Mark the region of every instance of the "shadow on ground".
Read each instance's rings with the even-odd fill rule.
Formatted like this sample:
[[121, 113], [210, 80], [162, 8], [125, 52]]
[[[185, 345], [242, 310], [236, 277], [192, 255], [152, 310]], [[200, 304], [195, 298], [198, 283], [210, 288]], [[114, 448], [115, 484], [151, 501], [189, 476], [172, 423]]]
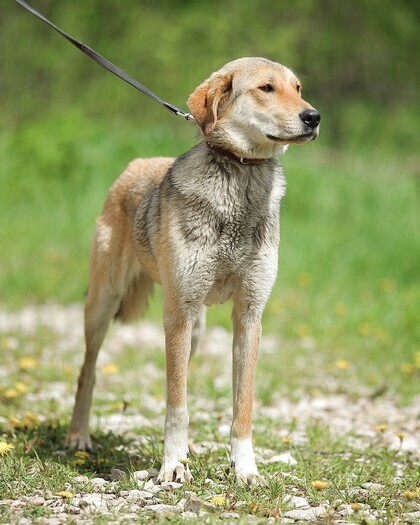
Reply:
[[44, 422], [33, 428], [24, 428], [16, 429], [12, 432], [4, 432], [12, 436], [14, 443], [18, 443], [17, 452], [27, 457], [38, 458], [43, 462], [54, 462], [68, 466], [78, 474], [101, 477], [108, 480], [112, 478], [111, 470], [118, 469], [126, 473], [133, 472], [134, 470], [149, 469], [156, 466], [156, 462], [161, 453], [161, 444], [155, 436], [149, 435], [143, 436], [143, 441], [141, 445], [132, 438], [115, 434], [111, 432], [97, 432], [92, 435], [92, 446], [93, 450], [88, 452], [64, 449], [63, 445], [68, 426], [61, 423]]

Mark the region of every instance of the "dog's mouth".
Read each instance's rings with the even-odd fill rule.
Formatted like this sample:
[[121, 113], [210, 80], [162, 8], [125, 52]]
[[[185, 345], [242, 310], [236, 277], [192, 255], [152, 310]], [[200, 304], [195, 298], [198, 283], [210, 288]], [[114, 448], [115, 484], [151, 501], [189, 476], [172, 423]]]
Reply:
[[276, 136], [269, 134], [266, 135], [268, 139], [274, 142], [293, 143], [306, 142], [310, 140], [314, 140], [316, 139], [318, 135], [318, 131], [313, 131], [299, 135], [290, 137], [286, 137]]

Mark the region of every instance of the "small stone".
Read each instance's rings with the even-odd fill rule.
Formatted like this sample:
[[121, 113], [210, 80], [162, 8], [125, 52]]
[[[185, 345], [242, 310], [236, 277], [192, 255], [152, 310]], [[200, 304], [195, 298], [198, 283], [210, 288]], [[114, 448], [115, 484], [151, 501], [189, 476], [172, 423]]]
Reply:
[[308, 509], [292, 510], [285, 513], [284, 516], [286, 518], [291, 518], [295, 520], [310, 521], [314, 521], [325, 516], [327, 513], [327, 509], [324, 507], [318, 506], [320, 507], [313, 507]]
[[310, 508], [309, 507], [309, 503], [305, 498], [296, 496], [292, 496], [286, 503], [294, 509]]
[[153, 493], [154, 494], [159, 492], [163, 490], [161, 486], [159, 485], [155, 485], [152, 480], [148, 480], [146, 483], [142, 482], [139, 481], [138, 484], [141, 489], [149, 491]]
[[154, 468], [152, 468], [148, 470], [149, 478], [156, 478], [158, 475], [158, 470]]
[[122, 497], [120, 497], [113, 500], [109, 502], [109, 503], [112, 508], [117, 510], [120, 511], [123, 507], [127, 507], [128, 502], [129, 501]]
[[151, 511], [158, 514], [165, 515], [179, 514], [183, 511], [180, 507], [172, 505], [160, 504], [157, 504], [153, 505], [147, 505], [142, 509], [145, 511]]
[[43, 497], [39, 496], [34, 496], [30, 498], [27, 498], [27, 501], [33, 506], [42, 506], [44, 505], [46, 500]]
[[164, 490], [169, 491], [176, 489], [182, 488], [183, 484], [182, 483], [172, 482], [162, 482], [160, 486], [164, 489]]
[[246, 523], [249, 523], [260, 522], [260, 520], [257, 516], [250, 514], [249, 513], [246, 517]]
[[149, 479], [149, 471], [147, 470], [139, 470], [141, 471], [137, 471], [133, 472], [133, 476], [135, 480], [140, 481], [145, 481]]
[[89, 507], [93, 507], [98, 509], [102, 506], [103, 500], [103, 495], [98, 493], [93, 493], [91, 494], [87, 494], [83, 496], [80, 500], [79, 506], [82, 508]]
[[108, 482], [103, 478], [97, 477], [99, 478], [93, 478], [91, 481], [92, 486], [95, 488], [104, 488], [107, 484]]
[[193, 512], [189, 511], [185, 511], [180, 514], [181, 517], [185, 519], [193, 519], [197, 518], [197, 514]]
[[85, 483], [89, 482], [89, 478], [88, 477], [84, 475], [80, 475], [73, 478], [73, 481], [77, 483]]
[[406, 513], [402, 516], [404, 516], [404, 520], [409, 523], [420, 523], [420, 511], [413, 511], [415, 512]]
[[123, 497], [127, 492], [126, 497], [127, 502], [133, 503], [142, 502], [145, 500], [149, 500], [154, 498], [154, 496], [151, 492], [142, 490], [138, 490], [134, 489], [135, 490], [125, 491], [120, 493]]
[[369, 497], [369, 491], [366, 489], [358, 487], [351, 487], [347, 492], [350, 497], [351, 495], [354, 499], [361, 500], [367, 500]]
[[199, 499], [196, 494], [191, 494], [184, 507], [186, 512], [187, 511], [195, 513], [198, 513], [202, 506], [202, 502]]
[[376, 492], [380, 492], [384, 489], [384, 485], [378, 483], [366, 482], [361, 485], [361, 487], [367, 490], [373, 491]]
[[278, 462], [286, 464], [292, 466], [296, 465], [297, 463], [296, 459], [288, 452], [286, 452], [281, 454], [273, 456], [266, 461], [266, 463], [278, 463]]
[[23, 507], [27, 504], [23, 501], [19, 500], [15, 500], [10, 504], [10, 508], [12, 509], [21, 508], [19, 507]]
[[[139, 518], [138, 513], [138, 509], [134, 510], [136, 511], [130, 513], [126, 513], [122, 516], [123, 520], [122, 522], [125, 523], [130, 523], [138, 521]], [[114, 523], [118, 523], [116, 520]], [[113, 522], [107, 522], [110, 524]]]
[[110, 470], [110, 476], [111, 480], [122, 480], [126, 478], [126, 472], [116, 468], [114, 468]]

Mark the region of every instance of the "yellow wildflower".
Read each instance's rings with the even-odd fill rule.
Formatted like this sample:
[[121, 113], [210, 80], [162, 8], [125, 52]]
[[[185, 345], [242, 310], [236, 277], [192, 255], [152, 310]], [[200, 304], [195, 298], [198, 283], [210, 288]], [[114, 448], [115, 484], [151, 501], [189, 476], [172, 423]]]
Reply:
[[11, 416], [9, 419], [9, 423], [12, 428], [19, 429], [30, 429], [35, 427], [39, 425], [40, 421], [39, 417], [35, 414], [31, 412], [26, 412], [25, 417], [19, 417]]
[[322, 480], [313, 480], [311, 483], [312, 487], [316, 490], [322, 490], [328, 487], [329, 487], [330, 483], [328, 481]]
[[289, 437], [284, 437], [282, 438], [282, 442], [284, 445], [288, 445], [292, 444], [293, 440], [292, 437], [288, 436]]
[[11, 450], [14, 448], [14, 445], [6, 443], [7, 442], [1, 441], [0, 442], [0, 456], [4, 456], [5, 455]]
[[60, 491], [55, 494], [60, 497], [68, 499], [73, 497], [73, 493], [69, 491]]
[[89, 453], [85, 451], [76, 451], [75, 454], [76, 457], [85, 458], [89, 457]]
[[31, 370], [37, 367], [38, 365], [38, 361], [34, 358], [30, 356], [26, 356], [21, 358], [20, 358], [18, 362], [20, 368], [24, 370]]
[[352, 503], [351, 505], [351, 509], [355, 512], [357, 512], [361, 510], [362, 508], [360, 504], [358, 503]]
[[340, 370], [346, 370], [350, 367], [350, 363], [348, 360], [342, 359], [340, 359], [335, 362], [336, 369], [337, 368]]
[[359, 331], [360, 335], [365, 336], [367, 336], [371, 334], [372, 330], [372, 328], [370, 324], [368, 323], [361, 323], [359, 327]]
[[301, 324], [296, 327], [296, 331], [297, 335], [301, 337], [305, 337], [309, 335], [310, 333], [310, 329], [308, 325], [304, 324]]
[[409, 500], [415, 500], [419, 495], [417, 491], [412, 491], [408, 490], [404, 492], [404, 496]]
[[15, 383], [14, 387], [16, 391], [20, 394], [26, 394], [28, 390], [27, 387], [23, 382], [19, 381]]
[[18, 396], [18, 392], [13, 388], [9, 388], [4, 391], [4, 395], [5, 399], [11, 400], [17, 397]]
[[101, 372], [105, 375], [115, 375], [119, 373], [119, 368], [116, 364], [112, 363], [108, 363], [110, 364], [104, 365], [101, 368]]
[[388, 426], [387, 424], [379, 424], [375, 426], [375, 430], [379, 433], [383, 433], [387, 430]]
[[409, 376], [414, 374], [415, 370], [414, 366], [411, 364], [407, 363], [403, 363], [401, 366], [401, 370], [403, 374]]
[[210, 503], [211, 503], [217, 506], [224, 506], [226, 503], [226, 497], [223, 495], [215, 495], [210, 499]]
[[73, 376], [74, 372], [74, 368], [72, 366], [66, 365], [63, 368], [63, 373], [66, 377], [70, 377]]
[[343, 303], [339, 303], [335, 306], [334, 311], [334, 312], [337, 316], [342, 317], [346, 314], [347, 308], [345, 304]]
[[306, 272], [301, 272], [298, 276], [298, 282], [299, 286], [307, 288], [311, 283], [312, 281], [312, 278], [310, 274]]

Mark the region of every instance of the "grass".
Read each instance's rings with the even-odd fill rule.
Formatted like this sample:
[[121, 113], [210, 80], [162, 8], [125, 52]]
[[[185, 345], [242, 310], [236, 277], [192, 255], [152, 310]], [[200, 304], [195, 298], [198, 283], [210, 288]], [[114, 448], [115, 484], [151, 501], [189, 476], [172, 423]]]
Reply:
[[[211, 443], [192, 457], [191, 466], [194, 482], [174, 491], [159, 493], [164, 504], [175, 505], [192, 490], [203, 504], [218, 502], [205, 522], [217, 524], [221, 511], [235, 511], [245, 518], [250, 513], [262, 522], [269, 517], [280, 517], [292, 508], [291, 497], [303, 497], [314, 507], [327, 503], [331, 510], [321, 521], [327, 523], [344, 512], [355, 523], [374, 523], [375, 512], [379, 523], [402, 519], [404, 514], [418, 509], [418, 457], [402, 447], [407, 432], [411, 432], [407, 419], [396, 420], [394, 412], [387, 412], [384, 421], [372, 411], [360, 415], [361, 426], [356, 422], [345, 431], [334, 432], [328, 419], [321, 419], [316, 409], [305, 414], [299, 413], [302, 401], [313, 405], [329, 396], [341, 396], [340, 404], [348, 404], [347, 415], [331, 412], [330, 418], [353, 421], [359, 411], [351, 407], [359, 405], [362, 412], [371, 404], [375, 411], [394, 396], [386, 392], [375, 393], [374, 389], [358, 390], [361, 386], [350, 366], [318, 366], [321, 358], [312, 356], [308, 367], [305, 342], [297, 340], [295, 349], [304, 360], [296, 364], [292, 359], [285, 370], [278, 366], [279, 360], [287, 360], [288, 346], [272, 351], [264, 340], [257, 383], [254, 440], [260, 469], [266, 483], [250, 490], [236, 483], [230, 470], [226, 431], [231, 417], [230, 364], [222, 353], [197, 353], [190, 365], [189, 393], [191, 418], [190, 436], [195, 444]], [[7, 378], [0, 392], [3, 407], [0, 425], [0, 441], [15, 446], [0, 458], [0, 493], [4, 500], [10, 498], [23, 501], [22, 515], [31, 519], [54, 516], [54, 505], [42, 506], [31, 498], [36, 495], [59, 503], [67, 499], [56, 494], [66, 491], [71, 493], [68, 504], [81, 495], [102, 490], [117, 497], [124, 491], [139, 488], [133, 476], [134, 471], [160, 467], [164, 408], [164, 364], [162, 348], [138, 348], [122, 341], [118, 331], [112, 330], [99, 362], [92, 422], [94, 452], [86, 453], [64, 451], [62, 446], [70, 414], [74, 388], [81, 356], [82, 326], [63, 329], [59, 321], [51, 324], [47, 313], [36, 327], [15, 327], [0, 337], [0, 343], [5, 359], [0, 370]], [[139, 523], [178, 523], [179, 517], [166, 518], [150, 514], [138, 514]], [[270, 456], [288, 452], [297, 460], [296, 466], [265, 462]], [[98, 489], [93, 478], [110, 479], [112, 468], [124, 471], [125, 477]], [[6, 504], [0, 504], [0, 522], [11, 522], [17, 514]], [[110, 418], [116, 418], [122, 423], [120, 428], [109, 431]], [[107, 518], [91, 515], [95, 523], [105, 523], [113, 515], [111, 510]], [[398, 434], [401, 447], [389, 446]], [[313, 482], [323, 481], [326, 487], [314, 488]], [[136, 418], [139, 413], [148, 420], [141, 424]], [[76, 318], [68, 313], [69, 323], [74, 326]], [[81, 475], [88, 477], [85, 481], [74, 480]], [[366, 483], [380, 483], [379, 489]], [[291, 370], [298, 378], [290, 378]]]
[[[300, 400], [343, 395], [347, 402], [391, 400], [408, 405], [418, 392], [419, 368], [419, 288], [416, 282], [419, 244], [418, 201], [414, 158], [405, 150], [367, 147], [353, 138], [347, 151], [330, 151], [322, 142], [289, 151], [283, 158], [289, 188], [282, 207], [282, 236], [278, 279], [263, 319], [265, 339], [257, 379], [257, 410], [254, 437], [257, 448], [278, 454], [288, 450], [298, 461], [297, 466], [260, 465], [268, 484], [251, 491], [236, 485], [230, 473], [226, 448], [208, 449], [192, 461], [193, 489], [203, 501], [222, 493], [224, 503], [207, 520], [211, 524], [222, 510], [230, 510], [264, 519], [287, 512], [291, 495], [304, 496], [313, 505], [329, 501], [336, 513], [343, 504], [354, 505], [352, 521], [369, 524], [366, 508], [380, 512], [383, 522], [395, 520], [418, 507], [405, 493], [415, 493], [418, 482], [418, 464], [411, 453], [389, 447], [386, 436], [392, 429], [374, 431], [371, 437], [360, 437], [357, 427], [339, 436], [331, 432], [330, 424], [309, 417], [297, 420], [292, 414], [273, 420], [268, 409], [288, 399], [294, 408]], [[72, 112], [17, 128], [0, 136], [1, 169], [0, 174], [1, 243], [0, 294], [3, 309], [19, 312], [26, 304], [82, 302], [87, 283], [87, 257], [94, 219], [99, 213], [108, 187], [130, 159], [136, 156], [177, 155], [194, 142], [192, 128], [140, 130], [114, 120], [110, 125], [87, 120], [83, 115]], [[129, 419], [140, 413], [151, 420], [150, 426], [133, 425], [132, 431], [121, 435], [96, 430], [96, 451], [87, 457], [61, 451], [83, 344], [80, 335], [64, 334], [42, 323], [33, 330], [3, 328], [0, 332], [2, 364], [0, 439], [16, 447], [0, 458], [0, 493], [3, 498], [18, 498], [35, 493], [86, 492], [92, 488], [73, 482], [76, 475], [109, 476], [110, 468], [121, 468], [128, 476], [113, 485], [115, 492], [136, 487], [131, 474], [135, 469], [160, 467], [164, 385], [164, 357], [161, 349], [142, 349], [120, 344], [117, 358], [112, 345], [105, 350], [93, 412], [98, 423], [116, 412]], [[229, 422], [230, 388], [221, 356], [199, 356], [191, 363], [190, 390], [193, 410], [191, 433], [194, 441], [226, 442], [220, 424]], [[231, 326], [229, 304], [209, 310], [209, 325]], [[27, 504], [23, 515], [32, 520], [53, 515], [50, 508]], [[159, 323], [162, 299], [157, 289], [148, 317]], [[176, 502], [185, 494], [184, 489], [163, 495], [166, 503]], [[11, 521], [13, 513], [7, 505], [0, 505], [0, 521]], [[366, 482], [378, 482], [384, 487], [378, 492], [361, 487]], [[311, 481], [327, 479], [329, 486], [317, 491]], [[121, 371], [117, 377], [106, 367], [108, 358]], [[80, 325], [81, 317], [69, 318], [68, 323]], [[140, 375], [146, 361], [148, 374]], [[212, 478], [216, 484], [209, 486], [205, 478]], [[391, 428], [402, 435], [404, 428]], [[167, 518], [149, 517], [157, 522]]]

